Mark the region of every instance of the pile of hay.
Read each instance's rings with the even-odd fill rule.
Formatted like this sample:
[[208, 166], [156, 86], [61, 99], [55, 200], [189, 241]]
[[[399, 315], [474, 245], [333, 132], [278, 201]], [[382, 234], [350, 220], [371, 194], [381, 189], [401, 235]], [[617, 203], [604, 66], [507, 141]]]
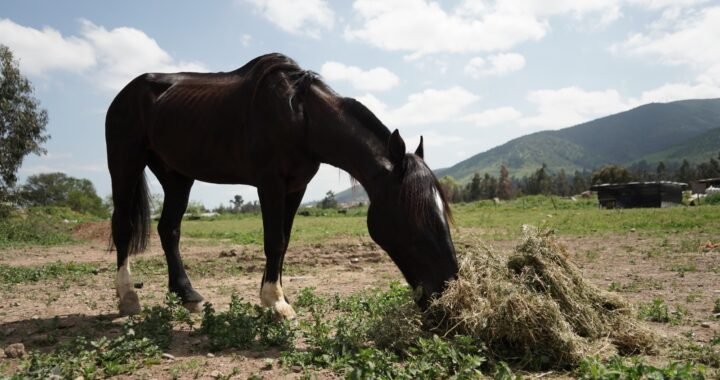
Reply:
[[641, 353], [652, 350], [653, 336], [647, 329], [638, 324], [628, 304], [618, 297], [600, 290], [584, 280], [579, 269], [567, 259], [566, 248], [555, 239], [551, 231], [543, 231], [525, 225], [523, 240], [511, 255], [498, 253], [478, 241], [464, 245], [468, 248], [460, 252], [460, 271], [458, 279], [450, 283], [448, 289], [431, 306], [432, 315], [442, 315], [443, 323], [437, 328], [448, 334], [460, 334], [469, 335], [484, 342], [488, 350], [495, 358], [516, 363], [529, 368], [565, 368], [576, 365], [585, 357], [592, 355], [603, 357], [619, 354]]

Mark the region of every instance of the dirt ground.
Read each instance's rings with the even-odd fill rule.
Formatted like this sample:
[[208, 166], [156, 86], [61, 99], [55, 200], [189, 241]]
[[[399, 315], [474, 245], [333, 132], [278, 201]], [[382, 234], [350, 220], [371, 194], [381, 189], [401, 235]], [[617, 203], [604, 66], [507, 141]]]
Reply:
[[[661, 336], [690, 338], [701, 343], [708, 343], [720, 330], [720, 320], [713, 317], [713, 303], [720, 295], [720, 248], [709, 249], [704, 242], [717, 240], [717, 236], [685, 236], [681, 234], [660, 237], [631, 232], [589, 237], [561, 237], [569, 248], [571, 258], [582, 270], [587, 279], [600, 288], [615, 290], [636, 306], [661, 298], [673, 309], [678, 307], [687, 312], [679, 326], [647, 322]], [[34, 266], [60, 261], [91, 262], [100, 269], [94, 274], [70, 281], [65, 279], [13, 285], [0, 285], [0, 345], [22, 342], [30, 350], [49, 350], [59, 342], [90, 332], [112, 336], [120, 333], [123, 319], [118, 315], [114, 287], [114, 253], [107, 252], [107, 225], [96, 224], [80, 227], [75, 237], [87, 240], [84, 244], [54, 247], [35, 247], [0, 251], [0, 264]], [[313, 286], [320, 295], [346, 295], [367, 288], [383, 287], [392, 281], [402, 281], [402, 276], [386, 254], [366, 237], [317, 245], [291, 245], [285, 260], [284, 288], [291, 303], [300, 289]], [[186, 241], [182, 247], [187, 269], [196, 289], [219, 310], [227, 308], [231, 294], [236, 293], [253, 302], [259, 301], [259, 285], [265, 260], [260, 246], [234, 246], [229, 243]], [[210, 378], [235, 371], [241, 380], [255, 373], [264, 379], [297, 378], [302, 375], [277, 364], [278, 351], [228, 351], [210, 353], [200, 337], [181, 330], [176, 332], [169, 352], [174, 358], [119, 378], [168, 378], [176, 374], [181, 378]], [[138, 293], [145, 306], [163, 302], [167, 280], [163, 265], [162, 270], [143, 273], [133, 279], [144, 284]], [[159, 242], [154, 236], [149, 251], [134, 259], [157, 263], [164, 259]], [[497, 249], [513, 249], [514, 241], [488, 242]], [[459, 246], [464, 236], [482, 231], [462, 230], [455, 234]], [[17, 365], [17, 359], [2, 358], [9, 372]], [[212, 274], [208, 271], [232, 267], [232, 275]], [[318, 373], [318, 378], [334, 378], [333, 373]], [[668, 361], [662, 351], [660, 356], [649, 360]]]

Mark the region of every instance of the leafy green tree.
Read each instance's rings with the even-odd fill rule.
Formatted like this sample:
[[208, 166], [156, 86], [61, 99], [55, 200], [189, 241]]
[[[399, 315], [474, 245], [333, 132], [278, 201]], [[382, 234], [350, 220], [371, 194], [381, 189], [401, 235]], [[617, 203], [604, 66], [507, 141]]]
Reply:
[[465, 198], [466, 201], [475, 201], [481, 199], [482, 195], [482, 186], [481, 184], [482, 180], [480, 174], [476, 172], [473, 176], [470, 183], [466, 185]]
[[440, 188], [443, 193], [448, 201], [454, 203], [462, 201], [462, 191], [459, 184], [453, 177], [449, 176], [444, 176], [439, 180]]
[[625, 183], [630, 182], [632, 178], [628, 170], [622, 166], [612, 165], [607, 165], [592, 174], [591, 181], [593, 185], [597, 184], [610, 183]]
[[541, 167], [528, 178], [526, 184], [526, 193], [529, 195], [546, 194], [550, 194], [552, 191], [552, 180], [551, 176], [548, 172], [547, 166], [544, 162]]
[[45, 150], [40, 146], [50, 137], [44, 132], [48, 119], [47, 112], [41, 108], [38, 100], [33, 97], [33, 89], [30, 81], [20, 73], [17, 61], [13, 60], [13, 55], [9, 48], [0, 43], [0, 204], [9, 200], [11, 191], [17, 180], [16, 173], [23, 161], [24, 157], [30, 153], [44, 154]]
[[92, 182], [87, 179], [80, 179], [69, 176], [63, 173], [58, 172], [56, 173], [44, 173], [31, 176], [27, 178], [26, 183], [19, 188], [18, 195], [21, 204], [28, 206], [66, 206], [77, 212], [90, 214], [101, 217], [107, 217], [109, 212], [106, 206], [96, 192]]
[[656, 176], [657, 180], [664, 180], [666, 176], [667, 172], [666, 164], [662, 161], [660, 161], [656, 169]]
[[319, 207], [323, 209], [336, 208], [338, 204], [333, 191], [329, 190], [319, 204]]
[[575, 194], [580, 194], [588, 189], [586, 178], [580, 171], [576, 170], [573, 177], [572, 184], [572, 192]]
[[571, 192], [571, 188], [564, 169], [561, 169], [555, 177], [555, 194], [562, 196], [569, 196]]
[[481, 182], [480, 189], [481, 187], [481, 199], [491, 199], [495, 198], [496, 194], [497, 186], [498, 182], [495, 177], [491, 176], [487, 173], [485, 173]]
[[497, 189], [497, 197], [503, 200], [508, 200], [512, 198], [512, 183], [509, 177], [509, 173], [505, 165], [503, 164], [500, 169], [500, 176]]
[[234, 213], [238, 213], [241, 211], [244, 201], [241, 195], [236, 194], [230, 202], [232, 204]]
[[679, 181], [688, 183], [695, 179], [696, 175], [695, 170], [686, 159], [684, 159], [678, 171], [676, 176]]

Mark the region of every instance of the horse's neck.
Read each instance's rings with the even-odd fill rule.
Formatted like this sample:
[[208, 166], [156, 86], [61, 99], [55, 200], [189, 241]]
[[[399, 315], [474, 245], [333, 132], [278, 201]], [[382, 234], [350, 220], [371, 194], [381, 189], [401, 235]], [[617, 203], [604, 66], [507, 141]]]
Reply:
[[346, 171], [363, 185], [371, 199], [378, 182], [389, 170], [391, 165], [387, 157], [386, 143], [371, 131], [363, 127], [358, 121], [347, 115], [340, 115], [328, 111], [324, 117], [314, 119], [311, 115], [310, 132], [310, 149], [320, 161], [337, 167]]

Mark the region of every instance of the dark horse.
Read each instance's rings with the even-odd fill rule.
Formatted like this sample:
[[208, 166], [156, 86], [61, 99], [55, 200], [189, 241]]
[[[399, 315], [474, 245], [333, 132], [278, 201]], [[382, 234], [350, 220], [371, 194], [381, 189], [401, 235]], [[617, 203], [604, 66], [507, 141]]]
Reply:
[[224, 184], [248, 184], [257, 188], [262, 214], [266, 263], [260, 292], [262, 305], [273, 308], [281, 317], [292, 318], [295, 314], [282, 292], [281, 272], [294, 218], [306, 188], [323, 162], [346, 170], [365, 187], [370, 199], [367, 222], [370, 235], [391, 257], [415, 291], [419, 306], [426, 307], [431, 297], [442, 292], [448, 280], [455, 278], [458, 268], [449, 228], [449, 208], [434, 175], [424, 162], [422, 140], [414, 154], [406, 154], [405, 145], [397, 130], [392, 133], [365, 107], [356, 100], [338, 96], [312, 72], [303, 70], [291, 59], [281, 54], [270, 54], [256, 58], [237, 70], [225, 73], [204, 73], [144, 74], [131, 81], [113, 100], [106, 117], [106, 143], [113, 198], [112, 236], [117, 252], [117, 291], [120, 313], [137, 313], [141, 308], [130, 277], [129, 255], [146, 249], [149, 233], [148, 191], [143, 169], [147, 166], [159, 180], [165, 195], [158, 231], [168, 266], [170, 291], [175, 292], [189, 309], [197, 310], [203, 298], [192, 286], [182, 262], [179, 250], [180, 226], [194, 180]]

